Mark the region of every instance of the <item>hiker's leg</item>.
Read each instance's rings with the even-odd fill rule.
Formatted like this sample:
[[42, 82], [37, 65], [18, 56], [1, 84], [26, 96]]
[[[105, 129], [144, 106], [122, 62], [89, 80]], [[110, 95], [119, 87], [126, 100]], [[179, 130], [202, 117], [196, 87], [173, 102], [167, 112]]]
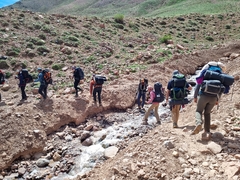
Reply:
[[138, 106], [138, 108], [140, 108], [140, 104], [141, 94], [142, 93], [138, 92], [137, 100]]
[[96, 90], [98, 89], [94, 88], [93, 91], [93, 97], [95, 104], [96, 102]]
[[38, 92], [40, 94], [41, 94], [44, 99], [46, 99], [44, 92], [43, 94], [43, 90], [45, 86], [46, 85], [40, 85]]
[[98, 93], [98, 99], [100, 106], [101, 104], [101, 94], [102, 88], [100, 86], [97, 91]]
[[74, 84], [75, 92], [77, 96], [78, 94], [78, 86], [79, 80], [77, 79], [75, 79]]
[[154, 114], [157, 120], [157, 122], [160, 122], [159, 114], [158, 113], [159, 103], [154, 103]]
[[45, 97], [47, 97], [47, 90], [48, 84], [46, 84], [43, 90]]
[[217, 97], [209, 97], [209, 99], [208, 103], [205, 108], [204, 113], [204, 128], [205, 132], [210, 132], [210, 128], [211, 116], [211, 112], [217, 101]]
[[203, 123], [202, 119], [202, 115], [204, 108], [205, 110], [206, 105], [208, 102], [208, 96], [203, 95], [199, 95], [201, 96], [198, 98], [196, 111], [195, 115], [196, 125], [201, 125]]
[[171, 115], [172, 113], [172, 119], [173, 123], [177, 123], [177, 105], [173, 105], [172, 108]]
[[21, 88], [22, 100], [26, 99], [25, 86], [21, 86]]
[[152, 109], [154, 109], [154, 104], [152, 104], [148, 109], [146, 113], [145, 112], [144, 121], [147, 121], [149, 116]]
[[176, 124], [178, 122], [180, 113], [181, 105], [176, 105], [176, 109], [177, 107], [176, 112]]
[[142, 108], [143, 108], [145, 103], [146, 95], [144, 92], [142, 95]]

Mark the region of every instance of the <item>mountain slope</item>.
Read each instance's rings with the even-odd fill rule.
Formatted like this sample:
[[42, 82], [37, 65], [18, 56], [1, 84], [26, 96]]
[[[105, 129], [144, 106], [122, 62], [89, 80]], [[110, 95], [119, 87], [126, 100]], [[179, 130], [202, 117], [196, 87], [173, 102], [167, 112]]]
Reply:
[[123, 14], [126, 16], [138, 16], [151, 17], [158, 16], [162, 17], [193, 13], [201, 13], [205, 14], [220, 13], [239, 12], [240, 2], [235, 0], [230, 0], [226, 1], [222, 0], [216, 0], [212, 1], [204, 0], [128, 0], [121, 0], [117, 1], [111, 0], [70, 0], [66, 1], [62, 0], [50, 0], [52, 1], [44, 0], [40, 1], [36, 0], [23, 0], [6, 8], [14, 8], [34, 11], [36, 12], [59, 13], [76, 15], [99, 16], [112, 16], [116, 14]]

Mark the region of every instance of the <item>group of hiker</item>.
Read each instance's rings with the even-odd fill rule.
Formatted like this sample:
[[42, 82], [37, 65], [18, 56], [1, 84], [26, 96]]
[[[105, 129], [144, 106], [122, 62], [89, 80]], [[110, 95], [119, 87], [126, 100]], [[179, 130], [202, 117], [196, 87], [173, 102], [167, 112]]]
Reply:
[[[210, 129], [211, 113], [212, 110], [215, 105], [218, 105], [221, 95], [229, 93], [230, 86], [234, 83], [234, 78], [226, 73], [226, 68], [224, 64], [220, 62], [211, 61], [204, 66], [199, 73], [196, 78], [196, 85], [194, 91], [194, 102], [197, 103], [196, 112], [195, 114], [196, 126], [191, 133], [191, 135], [198, 134], [202, 130], [202, 126], [204, 123], [204, 132], [202, 135], [202, 140], [209, 140], [211, 137]], [[162, 101], [162, 105], [165, 106], [169, 104], [171, 112], [171, 116], [173, 125], [173, 128], [178, 128], [178, 124], [179, 114], [182, 107], [190, 102], [187, 97], [189, 93], [192, 89], [192, 87], [187, 81], [184, 75], [179, 72], [178, 70], [174, 70], [172, 76], [171, 80], [167, 83], [167, 89], [166, 93], [165, 93], [161, 83], [158, 82], [153, 85], [155, 86], [148, 86], [148, 79], [141, 79], [138, 86], [137, 99], [138, 108], [140, 112], [144, 112], [144, 103], [151, 104], [144, 116], [142, 123], [144, 125], [148, 125], [148, 117], [153, 109], [157, 121], [157, 124], [161, 124], [158, 112], [159, 105]], [[149, 98], [145, 97], [149, 94]]]
[[[194, 92], [194, 101], [197, 105], [195, 114], [196, 126], [191, 134], [194, 135], [199, 133], [202, 129], [202, 125], [204, 124], [204, 132], [202, 135], [202, 139], [210, 139], [211, 135], [210, 130], [211, 112], [214, 106], [217, 105], [222, 94], [228, 94], [230, 87], [234, 82], [234, 78], [226, 73], [226, 68], [224, 64], [220, 62], [211, 61], [203, 67], [196, 78], [196, 84]], [[161, 102], [164, 107], [168, 104], [170, 106], [173, 128], [178, 128], [178, 124], [179, 114], [182, 107], [190, 102], [187, 97], [192, 88], [192, 86], [187, 82], [186, 77], [177, 70], [174, 70], [172, 76], [167, 85], [166, 92], [161, 83], [157, 82], [152, 86], [148, 86], [148, 80], [144, 78], [140, 80], [137, 93], [137, 103], [139, 111], [145, 113], [142, 123], [144, 125], [148, 125], [148, 117], [153, 110], [158, 124], [162, 124], [160, 118], [159, 119], [158, 109]], [[26, 84], [30, 82], [41, 82], [38, 91], [44, 101], [47, 97], [47, 89], [49, 84], [52, 84], [52, 79], [50, 71], [46, 69], [37, 68], [38, 74], [38, 78], [33, 81], [33, 79], [26, 69], [17, 70], [15, 79], [19, 79], [19, 86], [21, 90], [22, 97], [21, 101], [28, 100], [25, 91]], [[101, 96], [102, 86], [106, 80], [106, 77], [94, 74], [91, 78], [90, 85], [90, 93], [93, 97], [94, 104], [97, 104], [97, 94], [99, 106], [102, 106]], [[83, 82], [84, 78], [84, 71], [79, 67], [73, 66], [72, 70], [74, 81], [75, 96], [78, 97], [78, 92], [84, 90], [77, 86]], [[3, 71], [0, 70], [0, 84], [4, 84], [5, 80]], [[146, 113], [144, 107], [145, 104], [151, 104]], [[1, 99], [1, 93], [0, 95], [0, 101]], [[204, 114], [204, 120], [202, 117]]]
[[[52, 76], [51, 72], [47, 69], [37, 68], [38, 75], [37, 79], [33, 80], [33, 76], [29, 73], [27, 69], [23, 69], [21, 68], [16, 71], [16, 74], [15, 79], [18, 79], [19, 81], [18, 85], [21, 90], [21, 98], [20, 102], [25, 102], [23, 101], [27, 100], [27, 96], [25, 90], [27, 84], [33, 82], [33, 83], [37, 82], [41, 82], [39, 87], [38, 92], [41, 96], [41, 100], [43, 100], [47, 99], [47, 91], [48, 85], [53, 83]], [[100, 106], [102, 105], [101, 100], [101, 94], [103, 82], [107, 80], [106, 77], [98, 75], [93, 75], [91, 79], [90, 86], [90, 95], [92, 95], [93, 96], [94, 104], [97, 104], [97, 94], [98, 96], [98, 101]], [[78, 85], [83, 83], [84, 77], [84, 73], [82, 69], [80, 67], [72, 66], [72, 77], [74, 80], [74, 84], [73, 84], [75, 91], [75, 97], [78, 97], [78, 92], [81, 91], [82, 93], [83, 89]], [[5, 74], [1, 69], [0, 71], [0, 84], [4, 84], [5, 80]], [[0, 95], [0, 102], [1, 100], [1, 93]]]

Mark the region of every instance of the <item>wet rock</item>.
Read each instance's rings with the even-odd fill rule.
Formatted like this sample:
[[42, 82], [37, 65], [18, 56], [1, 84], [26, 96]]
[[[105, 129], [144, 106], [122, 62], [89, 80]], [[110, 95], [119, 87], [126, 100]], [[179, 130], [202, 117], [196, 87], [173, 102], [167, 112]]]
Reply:
[[88, 138], [86, 139], [82, 142], [83, 147], [84, 146], [90, 146], [94, 143], [93, 142], [91, 138]]
[[84, 130], [89, 131], [93, 128], [93, 125], [88, 125], [88, 126], [84, 128]]
[[73, 137], [71, 135], [67, 135], [65, 138], [66, 141], [72, 141]]
[[113, 158], [117, 153], [119, 149], [115, 146], [111, 146], [107, 148], [106, 147], [104, 154], [105, 158]]
[[81, 134], [80, 139], [82, 141], [83, 141], [91, 136], [90, 132], [89, 131], [85, 131]]
[[229, 147], [227, 148], [240, 149], [240, 145], [235, 143], [229, 142], [227, 146]]
[[26, 173], [26, 169], [22, 167], [18, 169], [18, 172], [20, 176], [24, 175]]
[[43, 158], [41, 159], [40, 159], [36, 161], [36, 165], [39, 167], [44, 167], [48, 166], [49, 162], [49, 160]]

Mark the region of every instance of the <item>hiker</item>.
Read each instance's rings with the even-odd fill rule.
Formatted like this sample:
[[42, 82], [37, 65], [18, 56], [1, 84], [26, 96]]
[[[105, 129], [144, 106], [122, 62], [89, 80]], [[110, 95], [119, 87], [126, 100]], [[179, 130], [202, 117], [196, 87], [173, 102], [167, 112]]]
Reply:
[[[172, 79], [169, 81], [167, 86], [166, 103], [168, 103], [169, 102], [171, 113], [173, 125], [173, 128], [178, 128], [178, 124], [179, 114], [181, 107], [186, 103], [187, 105], [188, 101], [187, 98], [186, 100], [187, 92], [192, 90], [192, 86], [186, 82], [185, 76], [182, 74], [180, 74], [178, 70], [174, 70]], [[170, 103], [169, 100], [169, 96], [171, 99]], [[178, 77], [180, 78], [177, 78]]]
[[[226, 94], [229, 90], [234, 81], [234, 78], [230, 76], [223, 73], [226, 70], [225, 65], [220, 62], [209, 62], [208, 64], [204, 66], [196, 79], [197, 83], [194, 94], [194, 102], [197, 103], [196, 113], [195, 114], [196, 126], [191, 135], [193, 135], [197, 134], [202, 130], [202, 126], [203, 122], [202, 117], [203, 111], [204, 113], [204, 132], [202, 135], [202, 140], [210, 140], [211, 136], [210, 130], [211, 112], [214, 106], [218, 105], [220, 97], [221, 97], [222, 93]], [[209, 71], [211, 75], [213, 75], [217, 73], [217, 76], [211, 76], [207, 77]]]
[[23, 74], [21, 70], [17, 70], [15, 79], [19, 79], [19, 83], [18, 86], [20, 87], [21, 91], [22, 99], [19, 101], [23, 101], [27, 100], [27, 97], [25, 92], [26, 82], [24, 78]]
[[[1, 69], [0, 71], [0, 85], [3, 85], [5, 82], [5, 74]], [[1, 92], [0, 94], [0, 103], [1, 101]]]
[[45, 81], [42, 69], [41, 68], [37, 68], [38, 74], [39, 72], [38, 77], [39, 78], [33, 81], [35, 82], [40, 82], [40, 86], [38, 91], [39, 95], [40, 93], [42, 97], [44, 100], [47, 98], [47, 87], [48, 87], [46, 82]]
[[79, 67], [74, 66], [72, 67], [73, 73], [74, 82], [75, 94], [76, 92], [75, 97], [78, 97], [78, 91], [79, 89], [82, 93], [83, 91], [83, 89], [79, 87], [78, 88], [78, 83], [79, 85], [80, 81], [84, 79], [84, 74], [81, 68]]
[[[145, 103], [146, 95], [147, 88], [148, 82], [147, 84], [147, 79], [140, 79], [140, 82], [138, 86], [137, 99], [138, 109], [139, 111], [143, 110], [144, 112], [144, 108], [143, 108]], [[140, 99], [142, 98], [142, 103]]]
[[[154, 89], [152, 86], [148, 86], [147, 90], [150, 94], [150, 99], [145, 103], [147, 104], [151, 104], [151, 105], [148, 109], [145, 115], [143, 120], [142, 125], [148, 125], [148, 118], [152, 110], [154, 109], [154, 114], [157, 120], [157, 124], [161, 124], [161, 123], [158, 112], [159, 104], [159, 103], [163, 101], [165, 97], [164, 97], [162, 86], [160, 83], [155, 83], [154, 85]], [[161, 96], [159, 93], [157, 92], [161, 92]]]
[[98, 98], [99, 106], [102, 106], [101, 98], [102, 86], [104, 82], [105, 81], [107, 80], [106, 77], [98, 75], [93, 75], [91, 80], [90, 83], [90, 95], [93, 95], [94, 104], [97, 104], [97, 99], [96, 97], [98, 93]]

